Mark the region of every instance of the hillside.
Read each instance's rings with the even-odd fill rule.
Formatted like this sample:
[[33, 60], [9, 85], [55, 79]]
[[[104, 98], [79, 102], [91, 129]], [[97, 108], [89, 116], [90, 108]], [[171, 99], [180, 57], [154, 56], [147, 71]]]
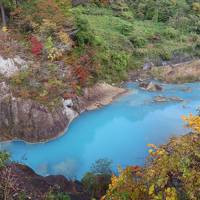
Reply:
[[[20, 140], [32, 143], [47, 142], [63, 135], [72, 121], [85, 111], [94, 110], [109, 104], [118, 96], [127, 92], [127, 89], [123, 87], [123, 83], [129, 81], [136, 81], [143, 84], [150, 83], [154, 79], [167, 83], [186, 83], [200, 81], [200, 0], [71, 0], [19, 0], [0, 0], [0, 121], [0, 141], [11, 141]], [[21, 183], [16, 192], [10, 184], [8, 192], [0, 182], [0, 198], [7, 200], [22, 199], [20, 190], [24, 191], [25, 196], [30, 194], [32, 199], [81, 199], [82, 194], [86, 200], [92, 198], [110, 200], [122, 200], [163, 199], [170, 200], [182, 199], [200, 199], [199, 182], [199, 129], [192, 127], [200, 119], [196, 117], [194, 121], [186, 120], [193, 129], [191, 134], [172, 140], [166, 145], [159, 147], [151, 145], [150, 160], [144, 168], [135, 166], [120, 170], [119, 176], [111, 173], [87, 173], [81, 181], [71, 181], [59, 176], [47, 178], [37, 175], [27, 167], [10, 162], [8, 154], [0, 151], [0, 170], [14, 177], [18, 170], [21, 175], [40, 184], [45, 183], [44, 191], [40, 187], [32, 186], [30, 181], [28, 186], [24, 187], [27, 179], [15, 179]], [[50, 193], [65, 193], [60, 197]], [[58, 188], [51, 190], [59, 181]], [[17, 197], [9, 196], [10, 190], [12, 195], [16, 193]], [[5, 177], [0, 175], [2, 183]], [[35, 191], [30, 193], [30, 188]]]

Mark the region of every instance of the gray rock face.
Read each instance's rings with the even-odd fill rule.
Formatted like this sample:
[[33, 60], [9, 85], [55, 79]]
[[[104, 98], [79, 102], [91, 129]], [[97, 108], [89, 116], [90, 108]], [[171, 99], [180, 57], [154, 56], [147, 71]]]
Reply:
[[13, 139], [21, 139], [25, 140], [29, 142], [34, 142], [45, 141], [51, 138], [58, 136], [67, 126], [70, 120], [68, 115], [64, 112], [62, 107], [58, 108], [51, 112], [44, 106], [38, 103], [31, 100], [25, 100], [18, 98], [13, 97], [5, 83], [0, 83], [0, 139], [6, 140]]
[[4, 59], [1, 55], [0, 57], [0, 73], [4, 75], [6, 77], [10, 77], [16, 73], [21, 69], [23, 70], [28, 68], [27, 62], [22, 59], [18, 56], [17, 56], [13, 58]]
[[67, 117], [70, 122], [79, 115], [78, 114], [78, 113], [72, 109], [73, 103], [71, 99], [67, 99], [69, 100], [63, 100], [63, 113], [66, 117], [67, 115]]
[[0, 85], [0, 99], [1, 99], [8, 95], [10, 91], [9, 92], [9, 87], [7, 86], [5, 82], [1, 82]]
[[73, 102], [72, 99], [67, 99], [63, 101], [64, 108], [65, 107], [72, 107], [73, 106]]

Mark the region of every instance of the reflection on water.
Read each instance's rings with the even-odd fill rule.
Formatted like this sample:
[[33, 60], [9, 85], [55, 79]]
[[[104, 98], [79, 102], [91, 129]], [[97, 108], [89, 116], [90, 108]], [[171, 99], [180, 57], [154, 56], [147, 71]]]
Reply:
[[[62, 174], [71, 178], [80, 178], [86, 171], [90, 169], [91, 164], [100, 158], [107, 158], [113, 161], [113, 165], [115, 169], [118, 164], [123, 167], [127, 165], [134, 164], [140, 165], [144, 164], [145, 158], [147, 155], [147, 143], [151, 143], [160, 144], [166, 142], [169, 137], [186, 133], [187, 131], [183, 126], [180, 116], [184, 114], [187, 115], [191, 112], [195, 113], [195, 109], [200, 105], [200, 83], [187, 84], [181, 85], [164, 85], [164, 92], [147, 92], [139, 89], [136, 84], [132, 83], [126, 86], [132, 91], [129, 94], [118, 99], [110, 105], [95, 111], [84, 113], [71, 124], [68, 130], [67, 134], [53, 141], [43, 144], [27, 144], [23, 142], [9, 142], [1, 144], [1, 148], [11, 151], [13, 160], [27, 164], [39, 173], [43, 175], [54, 174]], [[177, 96], [185, 100], [182, 102], [157, 103], [153, 102], [153, 98], [158, 95], [171, 96]]]

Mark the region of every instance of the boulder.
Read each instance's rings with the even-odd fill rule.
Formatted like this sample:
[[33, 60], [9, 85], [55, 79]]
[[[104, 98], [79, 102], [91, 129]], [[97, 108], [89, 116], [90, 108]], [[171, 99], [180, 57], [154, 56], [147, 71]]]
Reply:
[[80, 97], [79, 102], [83, 102], [82, 109], [80, 110], [93, 110], [106, 105], [110, 104], [113, 100], [113, 99], [119, 95], [124, 93], [128, 91], [127, 90], [123, 88], [116, 87], [105, 83], [98, 83], [93, 86], [94, 87], [86, 88], [84, 91], [83, 99], [82, 97], [81, 99]]
[[146, 83], [148, 82], [141, 82], [140, 84], [139, 82], [139, 87], [145, 90], [154, 92], [157, 91], [162, 91], [162, 87], [158, 84], [152, 82]]
[[179, 97], [173, 96], [174, 97], [169, 97], [169, 98], [170, 101], [181, 102], [185, 100]]
[[71, 99], [67, 99], [69, 100], [63, 100], [63, 105], [64, 109], [63, 110], [63, 114], [67, 116], [67, 118], [70, 122], [75, 118], [78, 116], [78, 112], [74, 111], [72, 107], [73, 105], [73, 103]]
[[63, 103], [64, 107], [72, 107], [73, 106], [73, 102], [72, 99], [65, 99], [67, 100], [63, 100]]

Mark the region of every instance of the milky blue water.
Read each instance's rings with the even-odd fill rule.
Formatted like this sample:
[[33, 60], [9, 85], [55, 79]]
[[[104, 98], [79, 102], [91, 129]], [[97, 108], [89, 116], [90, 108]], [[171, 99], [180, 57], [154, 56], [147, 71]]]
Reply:
[[[180, 85], [163, 85], [165, 91], [161, 92], [148, 92], [139, 89], [136, 83], [130, 83], [125, 86], [130, 90], [129, 94], [123, 96], [114, 101], [111, 105], [105, 107], [98, 110], [84, 113], [79, 117], [73, 121], [65, 135], [59, 138], [44, 144], [29, 144], [20, 141], [1, 143], [1, 149], [5, 149], [11, 152], [13, 160], [26, 164], [34, 169], [38, 173], [43, 175], [56, 174], [62, 174], [71, 178], [80, 178], [85, 172], [89, 170], [92, 163], [101, 158], [106, 158], [113, 161], [113, 170], [119, 165], [123, 167], [134, 164], [140, 165], [144, 164], [145, 158], [148, 153], [147, 143], [161, 144], [166, 142], [171, 137], [177, 135], [181, 135], [189, 131], [183, 127], [183, 123], [181, 119], [181, 115], [187, 115], [190, 113], [196, 113], [196, 109], [200, 104], [200, 83], [196, 83]], [[153, 102], [153, 98], [158, 95], [171, 96], [177, 96], [183, 98], [184, 102], [177, 102], [157, 103]]]

